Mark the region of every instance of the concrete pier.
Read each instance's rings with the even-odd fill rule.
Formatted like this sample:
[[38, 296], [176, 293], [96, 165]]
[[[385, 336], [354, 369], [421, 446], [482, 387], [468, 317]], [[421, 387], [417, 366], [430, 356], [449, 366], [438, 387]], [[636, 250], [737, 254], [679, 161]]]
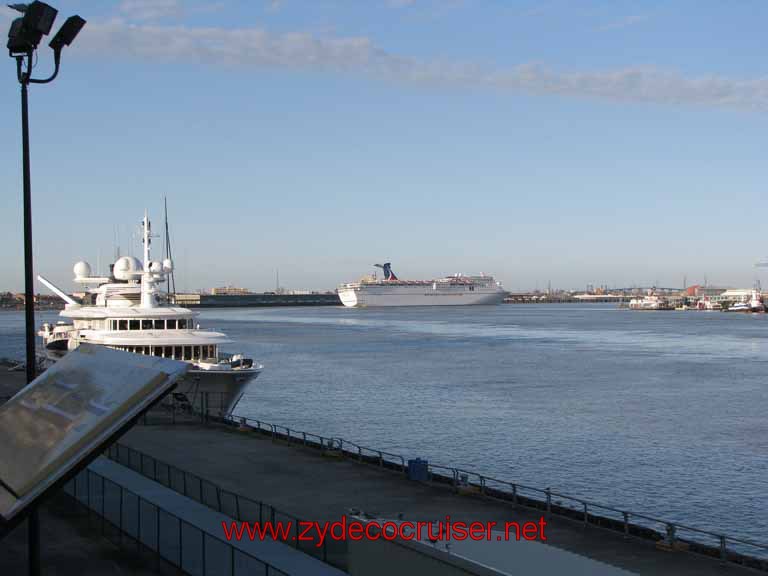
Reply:
[[[353, 461], [325, 456], [318, 450], [279, 441], [218, 425], [190, 424], [172, 426], [158, 425], [138, 426], [125, 436], [122, 443], [181, 469], [194, 473], [233, 492], [268, 503], [305, 520], [334, 521], [355, 508], [387, 518], [401, 518], [413, 521], [438, 521], [449, 515], [454, 520], [473, 521], [516, 522], [537, 521], [542, 513], [533, 510], [459, 494], [450, 489], [408, 481], [402, 474]], [[639, 574], [656, 575], [741, 575], [761, 573], [753, 570], [682, 552], [660, 550], [653, 543], [635, 539], [626, 539], [621, 535], [562, 518], [551, 517], [546, 528], [547, 544]], [[337, 549], [333, 555], [343, 555], [345, 550]]]

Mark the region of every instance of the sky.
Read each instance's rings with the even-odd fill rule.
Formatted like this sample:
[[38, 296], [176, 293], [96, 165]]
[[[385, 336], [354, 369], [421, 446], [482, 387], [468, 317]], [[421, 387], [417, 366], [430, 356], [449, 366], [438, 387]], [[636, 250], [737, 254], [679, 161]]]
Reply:
[[[64, 54], [60, 76], [51, 84], [30, 87], [31, 147], [35, 272], [71, 290], [72, 265], [81, 258], [104, 271], [116, 252], [139, 254], [132, 241], [145, 208], [160, 232], [166, 196], [179, 289], [192, 290], [232, 284], [261, 291], [274, 289], [276, 269], [285, 288], [325, 290], [373, 271], [372, 263], [389, 261], [400, 278], [431, 278], [459, 272], [493, 274], [510, 290], [546, 288], [582, 289], [588, 284], [616, 287], [696, 284], [751, 287], [757, 279], [768, 285], [768, 270], [753, 266], [768, 255], [765, 235], [768, 116], [767, 3], [760, 0], [733, 2], [698, 1], [328, 0], [61, 0], [55, 30], [69, 15], [78, 13], [89, 22]], [[23, 250], [20, 107], [14, 60], [7, 58], [0, 89], [0, 290], [23, 290]], [[43, 77], [52, 69], [51, 50], [42, 44], [34, 72]], [[0, 28], [7, 29], [15, 13], [0, 7]]]

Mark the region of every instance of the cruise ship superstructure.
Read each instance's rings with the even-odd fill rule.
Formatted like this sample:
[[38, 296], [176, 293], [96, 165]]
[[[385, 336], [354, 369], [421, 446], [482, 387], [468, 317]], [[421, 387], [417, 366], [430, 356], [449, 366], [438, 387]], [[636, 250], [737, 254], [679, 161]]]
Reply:
[[203, 408], [213, 412], [231, 413], [248, 385], [262, 371], [262, 366], [242, 356], [223, 353], [221, 347], [231, 342], [224, 333], [202, 329], [196, 322], [196, 313], [188, 309], [169, 305], [159, 287], [174, 268], [171, 260], [153, 261], [150, 257], [150, 223], [146, 215], [143, 220], [144, 262], [128, 255], [118, 258], [106, 277], [92, 276], [90, 266], [84, 261], [74, 265], [75, 282], [86, 287], [86, 293], [80, 303], [41, 276], [39, 280], [65, 301], [66, 305], [60, 316], [67, 320], [43, 325], [38, 334], [43, 338], [47, 358], [53, 361], [85, 342], [134, 353], [170, 358], [191, 363], [192, 367], [177, 387], [176, 397], [197, 409]]
[[497, 304], [503, 301], [505, 294], [501, 284], [488, 275], [470, 276], [458, 274], [433, 280], [400, 280], [392, 271], [390, 263], [374, 265], [384, 271], [384, 278], [380, 279], [373, 275], [364, 277], [358, 282], [341, 284], [337, 290], [342, 303], [348, 307], [411, 306], [463, 305], [480, 305]]

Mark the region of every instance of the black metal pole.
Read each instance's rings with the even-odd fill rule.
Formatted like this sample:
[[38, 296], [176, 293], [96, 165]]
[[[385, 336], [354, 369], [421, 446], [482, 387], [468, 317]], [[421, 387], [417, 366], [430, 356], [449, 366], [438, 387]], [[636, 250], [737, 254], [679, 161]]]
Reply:
[[25, 313], [26, 335], [26, 369], [27, 383], [31, 382], [36, 377], [35, 344], [34, 293], [32, 235], [30, 157], [29, 141], [28, 96], [27, 75], [22, 78], [21, 88], [22, 126], [23, 152], [23, 201], [24, 235], [25, 279]]
[[[27, 384], [36, 378], [35, 337], [33, 262], [32, 237], [30, 159], [28, 105], [28, 90], [29, 71], [21, 75], [22, 136], [23, 144], [23, 206], [24, 228], [25, 284], [26, 373]], [[28, 572], [30, 576], [40, 576], [40, 542], [38, 509], [34, 505], [28, 517]], [[28, 63], [31, 68], [31, 54]]]

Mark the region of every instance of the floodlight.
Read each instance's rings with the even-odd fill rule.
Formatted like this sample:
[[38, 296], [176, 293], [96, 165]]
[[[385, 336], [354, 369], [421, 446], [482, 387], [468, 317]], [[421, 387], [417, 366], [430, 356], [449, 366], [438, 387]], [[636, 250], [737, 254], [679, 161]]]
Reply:
[[37, 0], [27, 6], [23, 19], [25, 27], [32, 31], [38, 32], [44, 35], [48, 34], [58, 13], [57, 9]]
[[56, 51], [61, 49], [65, 46], [69, 46], [86, 23], [84, 19], [77, 15], [75, 15], [68, 18], [48, 45]]
[[24, 14], [24, 16], [13, 21], [9, 31], [7, 47], [11, 56], [26, 54], [36, 49], [43, 35], [48, 34], [59, 11], [42, 2], [36, 1], [28, 5], [18, 4], [11, 5], [12, 8]]

